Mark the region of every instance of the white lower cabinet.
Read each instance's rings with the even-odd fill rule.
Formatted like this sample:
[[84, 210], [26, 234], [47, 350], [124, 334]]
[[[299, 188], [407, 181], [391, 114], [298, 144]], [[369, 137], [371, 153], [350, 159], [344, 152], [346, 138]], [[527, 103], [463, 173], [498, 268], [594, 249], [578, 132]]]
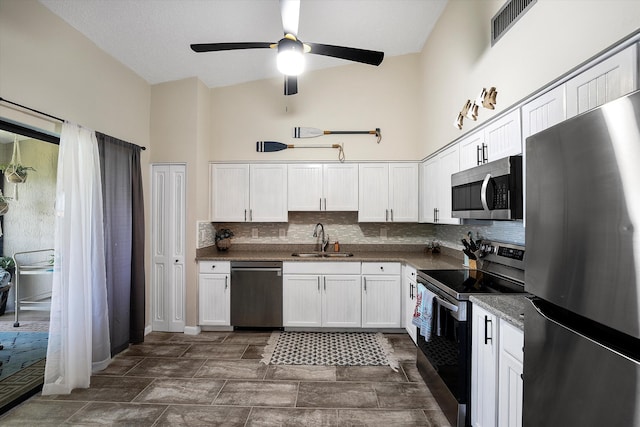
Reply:
[[361, 327], [361, 286], [360, 263], [342, 262], [338, 263], [322, 262], [284, 262], [283, 267], [283, 327]]
[[502, 427], [522, 427], [523, 392], [523, 381], [522, 377], [523, 369], [523, 356], [524, 336], [523, 332], [512, 325], [501, 319], [500, 322], [500, 332], [499, 381], [499, 390], [498, 425]]
[[472, 306], [472, 357], [471, 398], [471, 422], [474, 427], [492, 427], [497, 425], [497, 393], [498, 341], [498, 326], [496, 316], [476, 305]]
[[198, 289], [198, 324], [204, 326], [230, 326], [230, 262], [222, 261], [200, 261], [199, 266]]
[[414, 343], [417, 343], [417, 327], [412, 323], [416, 302], [417, 285], [416, 278], [417, 272], [414, 267], [407, 265], [403, 265], [402, 282], [403, 314], [403, 323], [400, 327], [404, 327]]
[[362, 263], [362, 327], [373, 328], [400, 328], [402, 317], [401, 310], [401, 267], [400, 263]]
[[487, 427], [491, 426], [508, 427], [522, 427], [523, 385], [522, 379], [524, 334], [521, 330], [474, 304], [473, 310], [471, 401], [471, 422], [474, 427]]

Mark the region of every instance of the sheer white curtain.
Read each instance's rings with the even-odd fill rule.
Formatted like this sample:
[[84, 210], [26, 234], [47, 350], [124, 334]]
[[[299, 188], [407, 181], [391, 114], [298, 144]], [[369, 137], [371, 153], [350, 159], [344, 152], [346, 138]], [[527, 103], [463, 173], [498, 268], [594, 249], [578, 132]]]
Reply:
[[99, 155], [96, 137], [94, 132], [69, 123], [63, 123], [59, 151], [56, 198], [55, 265], [53, 279], [51, 317], [43, 391], [43, 395], [70, 393], [72, 389], [89, 387], [91, 372], [106, 368], [110, 361], [110, 346], [107, 303], [102, 198]]

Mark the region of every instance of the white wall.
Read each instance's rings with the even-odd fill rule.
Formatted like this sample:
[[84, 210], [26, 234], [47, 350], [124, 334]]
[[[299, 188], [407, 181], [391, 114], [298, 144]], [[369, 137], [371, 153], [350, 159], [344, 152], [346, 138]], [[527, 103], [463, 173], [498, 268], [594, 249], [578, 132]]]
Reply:
[[[492, 47], [490, 41], [490, 20], [504, 4], [504, 0], [468, 1], [449, 1], [420, 56], [420, 91], [421, 113], [427, 131], [422, 143], [422, 155], [427, 155], [504, 110], [640, 28], [640, 1], [614, 0], [579, 1], [575, 0], [540, 0]], [[466, 100], [476, 98], [482, 87], [496, 86], [498, 93], [496, 111], [481, 109], [478, 122], [466, 121], [462, 131], [453, 127], [454, 120]]]
[[[298, 81], [298, 95], [283, 96], [283, 79], [265, 80], [212, 90], [210, 160], [267, 160], [271, 161], [304, 160], [337, 160], [337, 152], [333, 149], [290, 149], [274, 153], [257, 153], [255, 143], [259, 140], [277, 141], [288, 144], [323, 143], [343, 143], [347, 160], [413, 160], [419, 155], [419, 133], [425, 130], [419, 127], [418, 102], [416, 89], [418, 80], [418, 55], [407, 55], [387, 59], [378, 67], [361, 64], [353, 64], [304, 74]], [[317, 128], [324, 130], [371, 130], [380, 127], [384, 138], [379, 145], [372, 135], [331, 135], [310, 139], [293, 139], [292, 130], [296, 126]]]

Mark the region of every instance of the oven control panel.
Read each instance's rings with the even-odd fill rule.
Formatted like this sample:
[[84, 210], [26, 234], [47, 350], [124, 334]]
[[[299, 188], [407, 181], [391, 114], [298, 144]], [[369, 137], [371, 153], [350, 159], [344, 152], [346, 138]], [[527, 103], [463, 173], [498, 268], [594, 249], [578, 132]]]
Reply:
[[479, 245], [481, 252], [481, 258], [484, 260], [499, 264], [506, 265], [524, 270], [525, 251], [525, 247], [520, 245], [500, 242], [493, 242], [485, 240]]

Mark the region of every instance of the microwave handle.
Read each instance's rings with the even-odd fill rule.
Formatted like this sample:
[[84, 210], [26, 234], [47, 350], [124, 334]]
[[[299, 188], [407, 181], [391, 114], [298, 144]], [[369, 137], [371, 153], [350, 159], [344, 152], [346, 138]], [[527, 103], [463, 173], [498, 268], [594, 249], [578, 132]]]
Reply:
[[481, 201], [483, 208], [486, 212], [490, 210], [487, 202], [487, 193], [488, 185], [490, 181], [492, 178], [491, 174], [487, 174], [484, 179], [482, 184], [481, 191]]

